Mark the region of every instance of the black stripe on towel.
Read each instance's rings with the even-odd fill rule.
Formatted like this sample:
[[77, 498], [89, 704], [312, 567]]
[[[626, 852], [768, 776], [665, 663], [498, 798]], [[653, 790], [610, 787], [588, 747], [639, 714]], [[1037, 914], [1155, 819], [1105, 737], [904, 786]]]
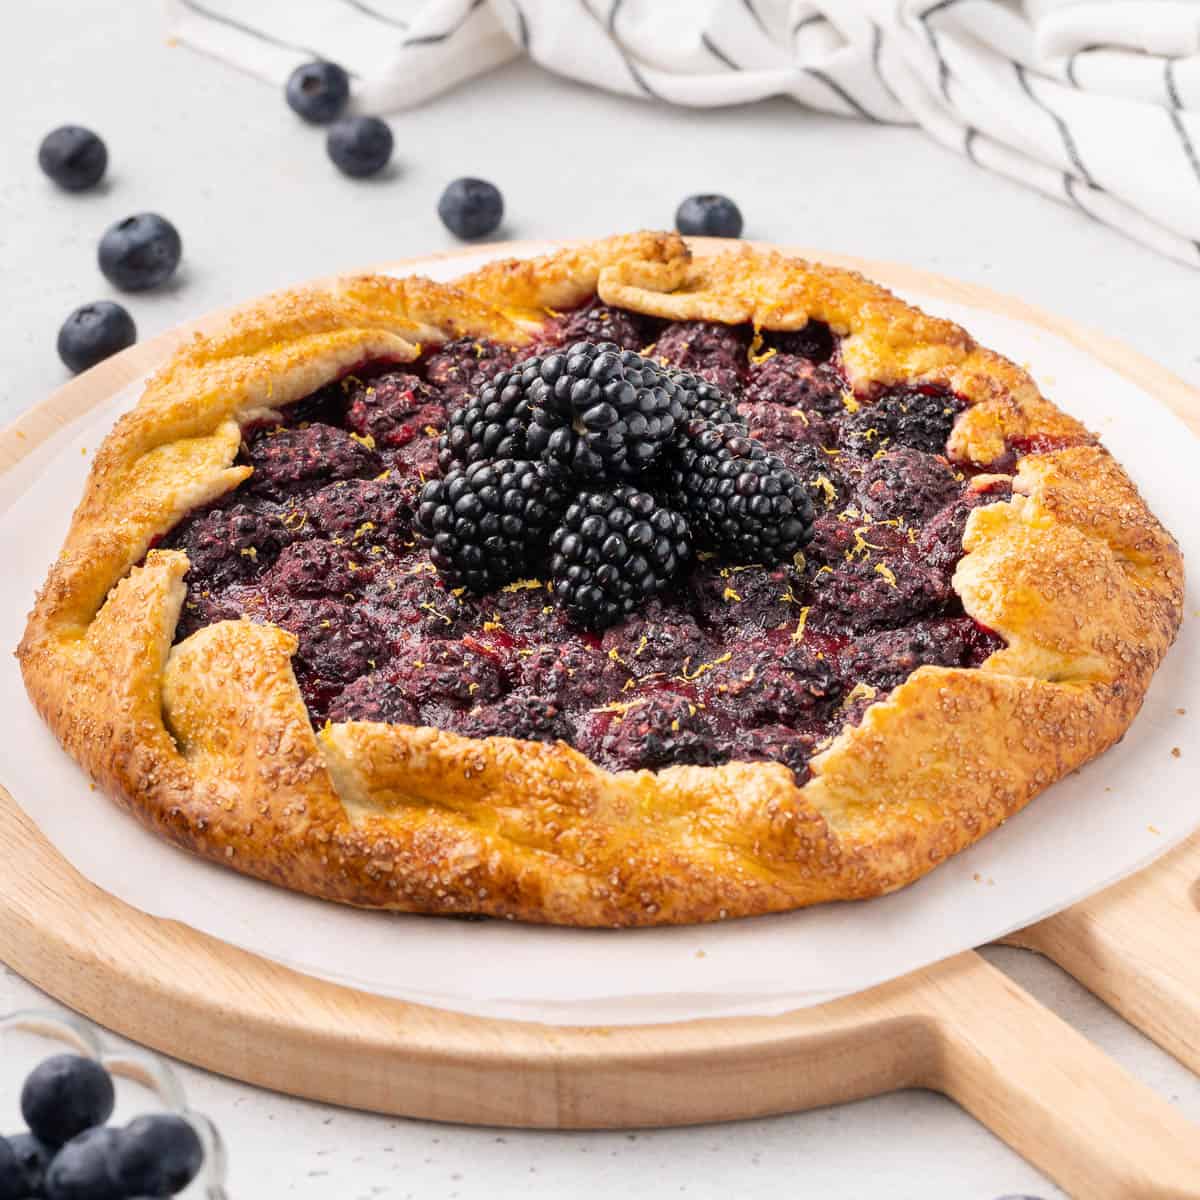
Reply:
[[1167, 112], [1181, 142], [1184, 152], [1198, 180], [1200, 180], [1200, 158], [1190, 135], [1183, 121], [1181, 112], [1175, 108], [1171, 108]]
[[752, 0], [741, 0], [744, 7], [763, 33], [769, 37], [770, 35], [765, 23], [752, 2]]
[[1090, 186], [1096, 186], [1093, 178], [1082, 161], [1076, 144], [1070, 129], [1063, 118], [1034, 93], [1025, 68], [1019, 63], [1013, 63], [1021, 88], [1035, 105], [1051, 117], [1057, 127], [1065, 149], [1078, 174]]
[[821, 13], [816, 13], [802, 18], [795, 22], [791, 30], [791, 34], [793, 37], [803, 29], [811, 25], [827, 21], [827, 17]]
[[379, 11], [370, 6], [363, 0], [342, 0], [343, 3], [365, 15], [385, 24], [401, 29], [406, 29], [410, 26], [408, 21]]
[[902, 103], [883, 73], [881, 60], [883, 41], [883, 34], [882, 29], [877, 23], [872, 23], [873, 34], [872, 53], [872, 66], [881, 85], [898, 107], [903, 107]]
[[[635, 64], [614, 36], [612, 42], [614, 48], [620, 56], [632, 80], [642, 93], [649, 98], [660, 99], [649, 86]], [[606, 27], [606, 21], [595, 14], [591, 8], [587, 0], [580, 0], [580, 4], [587, 16], [597, 23], [602, 29]], [[611, 34], [613, 17], [618, 6], [614, 5], [608, 16], [607, 29]]]
[[1175, 75], [1174, 59], [1166, 58], [1164, 65], [1164, 84], [1169, 103], [1173, 109], [1182, 109], [1183, 105], [1178, 90]]
[[1076, 76], [1076, 63], [1079, 56], [1101, 48], [1100, 44], [1089, 44], [1072, 53], [1068, 60], [1066, 70], [1066, 75], [1068, 80], [1076, 89], [1080, 89], [1080, 85]]
[[517, 0], [508, 0], [517, 17], [518, 23], [518, 36], [522, 49], [528, 52], [530, 47], [530, 32], [527, 19]]
[[721, 50], [712, 40], [707, 33], [701, 33], [701, 41], [704, 47], [715, 57], [731, 70], [740, 71], [740, 66]]
[[407, 38], [401, 43], [404, 47], [439, 44], [448, 40], [463, 27], [470, 18], [483, 4], [485, 0], [473, 0], [469, 7], [455, 24], [448, 29], [438, 33], [422, 35]]
[[880, 119], [870, 112], [843, 87], [822, 70], [815, 68], [806, 68], [806, 73], [823, 84], [840, 98], [857, 116], [875, 123], [882, 123]]
[[296, 51], [310, 56], [315, 59], [324, 58], [320, 52], [310, 47], [289, 42], [274, 36], [222, 13], [215, 12], [201, 5], [195, 0], [181, 0], [185, 7], [198, 15], [215, 23], [233, 28], [256, 39], [284, 49]]

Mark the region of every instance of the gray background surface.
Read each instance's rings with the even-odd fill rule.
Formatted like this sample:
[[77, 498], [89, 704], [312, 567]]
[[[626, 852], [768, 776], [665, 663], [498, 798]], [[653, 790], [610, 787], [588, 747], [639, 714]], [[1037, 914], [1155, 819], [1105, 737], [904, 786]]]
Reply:
[[[8, 11], [0, 48], [0, 425], [68, 378], [53, 352], [58, 324], [79, 303], [114, 295], [95, 265], [96, 242], [107, 225], [135, 211], [159, 210], [182, 231], [186, 259], [177, 279], [160, 293], [126, 299], [144, 338], [220, 306], [313, 276], [456, 246], [435, 217], [436, 198], [447, 181], [465, 173], [493, 179], [504, 191], [510, 213], [500, 236], [518, 238], [587, 236], [671, 223], [678, 199], [695, 190], [727, 191], [744, 209], [747, 236], [909, 263], [1006, 291], [1120, 337], [1200, 385], [1199, 274], [1144, 250], [1071, 210], [978, 170], [911, 130], [874, 127], [805, 113], [787, 101], [709, 113], [666, 109], [593, 93], [518, 63], [416, 111], [392, 118], [398, 149], [388, 178], [356, 184], [340, 178], [325, 157], [322, 134], [298, 122], [271, 88], [167, 41], [161, 9], [147, 0], [43, 0]], [[368, 1197], [473, 1198], [821, 1196], [824, 1200], [982, 1200], [1022, 1191], [1047, 1198], [1062, 1194], [950, 1102], [916, 1092], [798, 1116], [685, 1131], [567, 1135], [460, 1129], [373, 1117], [289, 1100], [188, 1069], [184, 1076], [194, 1105], [215, 1117], [230, 1143], [234, 1197]], [[995, 950], [989, 957], [1142, 1079], [1200, 1120], [1200, 1082], [1126, 1026], [1054, 967], [1015, 950]], [[107, 139], [111, 157], [108, 181], [95, 193], [67, 197], [41, 176], [34, 160], [41, 135], [65, 121], [91, 125]], [[0, 969], [0, 1012], [48, 1001], [10, 972]], [[0, 1077], [0, 1130], [16, 1127], [16, 1081]]]

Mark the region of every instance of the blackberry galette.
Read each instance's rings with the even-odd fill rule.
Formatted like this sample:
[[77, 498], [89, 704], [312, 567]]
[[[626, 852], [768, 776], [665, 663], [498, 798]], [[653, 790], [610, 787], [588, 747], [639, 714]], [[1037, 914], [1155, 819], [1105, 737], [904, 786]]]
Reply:
[[361, 906], [580, 925], [627, 926], [717, 920], [884, 893], [919, 878], [1121, 737], [1181, 620], [1182, 566], [1177, 547], [1096, 437], [1041, 396], [1025, 371], [855, 274], [747, 246], [691, 248], [675, 235], [645, 233], [489, 265], [452, 283], [369, 276], [267, 298], [177, 352], [106, 441], [18, 652], [30, 695], [67, 749], [135, 816], [178, 845], [279, 885]]

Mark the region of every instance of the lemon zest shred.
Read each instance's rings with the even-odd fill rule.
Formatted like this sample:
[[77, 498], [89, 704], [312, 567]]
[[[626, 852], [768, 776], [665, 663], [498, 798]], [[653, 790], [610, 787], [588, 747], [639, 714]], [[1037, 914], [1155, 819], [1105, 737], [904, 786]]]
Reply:
[[696, 679], [706, 672], [730, 660], [732, 656], [731, 652], [726, 652], [725, 654], [709, 662], [702, 663], [693, 671], [689, 674], [689, 668], [691, 661], [691, 656], [686, 657], [681, 672], [681, 676], [684, 680], [689, 681]]
[[791, 634], [791, 642], [798, 644], [803, 641], [808, 617], [812, 607], [808, 605], [801, 608], [799, 617], [795, 631]]

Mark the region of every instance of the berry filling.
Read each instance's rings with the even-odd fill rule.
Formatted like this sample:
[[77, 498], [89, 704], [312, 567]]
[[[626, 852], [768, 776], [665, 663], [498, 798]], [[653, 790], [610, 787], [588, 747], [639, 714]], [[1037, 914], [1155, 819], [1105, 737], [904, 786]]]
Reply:
[[[855, 399], [840, 369], [838, 338], [821, 322], [780, 334], [700, 322], [665, 323], [593, 301], [572, 312], [552, 314], [530, 351], [465, 338], [434, 348], [415, 364], [368, 366], [283, 409], [276, 424], [247, 427], [240, 458], [255, 474], [233, 493], [185, 518], [162, 542], [189, 555], [188, 595], [177, 637], [226, 618], [273, 622], [298, 635], [294, 668], [312, 719], [430, 725], [469, 736], [564, 740], [611, 770], [742, 761], [782, 762], [803, 782], [812, 755], [921, 666], [977, 667], [1004, 642], [965, 614], [951, 583], [970, 511], [1011, 494], [1004, 480], [979, 488], [946, 457], [946, 443], [963, 401], [933, 387], [901, 387]], [[646, 463], [632, 479], [625, 463]]]

